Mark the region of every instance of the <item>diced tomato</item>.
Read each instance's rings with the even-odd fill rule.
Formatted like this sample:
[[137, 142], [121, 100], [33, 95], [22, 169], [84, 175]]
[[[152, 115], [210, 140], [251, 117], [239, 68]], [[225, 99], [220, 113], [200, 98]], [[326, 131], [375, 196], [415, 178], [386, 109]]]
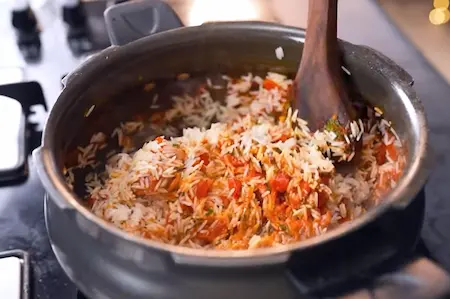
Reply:
[[248, 170], [246, 177], [245, 175], [244, 181], [248, 181], [252, 179], [253, 178], [261, 176], [261, 173], [257, 171], [256, 170], [251, 164], [249, 167], [249, 172]]
[[222, 203], [225, 208], [228, 207], [229, 203], [230, 203], [230, 199], [226, 196], [221, 196]]
[[304, 219], [301, 220], [302, 224], [302, 227], [307, 238], [313, 236], [313, 225], [312, 221]]
[[211, 185], [211, 180], [207, 179], [201, 179], [197, 184], [196, 194], [198, 198], [206, 197], [209, 191], [209, 189]]
[[242, 185], [241, 181], [235, 178], [229, 178], [228, 181], [228, 185], [230, 189], [234, 189], [233, 196], [236, 200], [237, 199], [240, 197], [241, 193]]
[[300, 206], [302, 202], [302, 197], [300, 195], [296, 194], [290, 194], [288, 198], [289, 198], [289, 202], [292, 208], [296, 209], [300, 208]]
[[228, 221], [226, 217], [225, 216], [221, 216], [216, 218], [217, 222], [215, 220], [213, 227], [212, 225], [207, 228], [204, 229], [197, 233], [197, 238], [205, 241], [210, 242], [214, 241], [217, 237], [226, 233], [228, 229]]
[[379, 148], [376, 154], [376, 160], [378, 165], [381, 165], [385, 163], [386, 161], [386, 149], [387, 149], [385, 145], [383, 143]]
[[279, 88], [279, 85], [275, 82], [269, 79], [265, 79], [263, 82], [263, 88], [269, 90], [276, 88]]
[[184, 204], [180, 204], [181, 208], [183, 211], [184, 212], [189, 214], [193, 213], [193, 208], [190, 206], [188, 206]]
[[395, 144], [390, 144], [386, 146], [386, 151], [390, 158], [395, 161], [396, 159], [397, 161], [398, 156], [397, 151], [394, 145]]
[[243, 166], [244, 164], [244, 162], [239, 160], [239, 159], [234, 156], [230, 154], [226, 154], [224, 157], [224, 159], [226, 163], [231, 165], [235, 167]]
[[275, 191], [282, 193], [286, 192], [288, 185], [290, 181], [290, 177], [286, 174], [282, 172], [280, 173], [278, 173], [272, 181], [271, 184]]
[[164, 141], [164, 137], [160, 136], [159, 136], [155, 138], [155, 141], [159, 144], [163, 142]]
[[258, 248], [264, 248], [272, 246], [274, 242], [274, 234], [267, 236], [261, 238], [261, 239], [258, 243]]
[[202, 161], [203, 161], [203, 165], [207, 166], [209, 163], [209, 155], [208, 153], [204, 153], [199, 156]]
[[289, 136], [286, 134], [282, 134], [280, 138], [281, 141], [284, 142], [288, 139], [289, 139]]

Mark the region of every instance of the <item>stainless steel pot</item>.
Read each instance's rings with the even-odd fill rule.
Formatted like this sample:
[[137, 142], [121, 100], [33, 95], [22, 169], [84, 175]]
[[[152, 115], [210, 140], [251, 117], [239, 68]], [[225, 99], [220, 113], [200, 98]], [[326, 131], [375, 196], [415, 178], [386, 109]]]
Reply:
[[[424, 185], [430, 170], [427, 146], [427, 126], [423, 108], [412, 87], [414, 81], [406, 72], [385, 56], [370, 48], [341, 41], [344, 54], [344, 64], [351, 74], [351, 81], [364, 98], [372, 104], [384, 108], [387, 118], [393, 120], [396, 129], [408, 148], [407, 168], [397, 187], [387, 196], [382, 204], [348, 225], [344, 225], [322, 236], [287, 246], [249, 251], [209, 251], [183, 248], [145, 240], [129, 235], [96, 217], [82, 205], [80, 197], [67, 187], [62, 174], [63, 164], [69, 149], [102, 128], [110, 128], [140, 109], [142, 79], [172, 78], [181, 73], [240, 73], [272, 70], [285, 73], [295, 73], [306, 32], [297, 28], [259, 22], [213, 23], [161, 32], [182, 24], [165, 3], [152, 0], [140, 2], [122, 4], [109, 8], [105, 15], [113, 46], [92, 57], [68, 76], [65, 81], [65, 86], [51, 112], [44, 132], [42, 146], [33, 153], [41, 180], [48, 194], [46, 202], [46, 222], [53, 249], [64, 270], [82, 291], [93, 298], [223, 298], [233, 296], [237, 298], [295, 298], [299, 293], [298, 285], [285, 266], [292, 256], [312, 251], [358, 230], [386, 214], [399, 213], [409, 205]], [[274, 50], [279, 46], [283, 47], [285, 55], [284, 60], [277, 60]], [[95, 104], [93, 115], [87, 118], [84, 112]]]

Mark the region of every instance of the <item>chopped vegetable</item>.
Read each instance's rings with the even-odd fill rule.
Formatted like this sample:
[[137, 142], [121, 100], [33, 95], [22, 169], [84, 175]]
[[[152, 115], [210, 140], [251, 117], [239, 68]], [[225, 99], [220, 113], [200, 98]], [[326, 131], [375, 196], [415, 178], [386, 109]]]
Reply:
[[207, 166], [209, 163], [209, 155], [208, 153], [204, 153], [199, 156], [202, 161], [203, 161], [203, 165]]
[[235, 178], [231, 178], [229, 179], [228, 180], [228, 185], [230, 189], [234, 189], [233, 196], [233, 197], [237, 199], [239, 198], [241, 193], [242, 185], [241, 181]]
[[280, 224], [279, 226], [281, 230], [286, 231], [284, 232], [288, 231], [288, 227], [284, 224]]
[[290, 177], [286, 174], [282, 172], [278, 174], [277, 174], [273, 180], [272, 179], [271, 187], [276, 191], [282, 193], [286, 192], [288, 185], [290, 181]]
[[245, 164], [244, 162], [239, 160], [239, 159], [234, 156], [230, 154], [226, 154], [224, 157], [224, 159], [226, 163], [235, 167], [237, 167], [244, 166]]
[[197, 197], [202, 198], [207, 196], [212, 182], [208, 179], [202, 179], [197, 183], [197, 187], [196, 192]]
[[337, 135], [338, 138], [343, 138], [343, 136], [345, 133], [345, 129], [340, 123], [336, 116], [331, 117], [326, 123], [324, 127], [324, 129], [328, 131], [333, 132]]
[[269, 79], [265, 79], [263, 82], [263, 87], [268, 90], [274, 89], [275, 88], [279, 88], [279, 85], [275, 82]]
[[227, 231], [228, 224], [228, 220], [225, 216], [220, 216], [215, 219], [209, 227], [204, 229], [197, 233], [197, 238], [204, 241], [209, 242], [213, 242], [217, 237], [222, 235], [226, 233]]

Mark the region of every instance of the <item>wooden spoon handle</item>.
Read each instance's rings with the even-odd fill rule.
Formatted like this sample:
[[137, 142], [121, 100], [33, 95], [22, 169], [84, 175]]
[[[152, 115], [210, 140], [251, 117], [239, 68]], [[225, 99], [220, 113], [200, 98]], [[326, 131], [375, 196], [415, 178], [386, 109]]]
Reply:
[[[309, 58], [314, 58], [318, 60], [324, 59], [325, 63], [337, 62], [335, 57], [339, 56], [339, 50], [337, 40], [337, 20], [338, 0], [309, 0], [309, 6], [307, 28], [307, 41], [305, 44], [303, 55]], [[334, 67], [339, 67], [339, 65], [334, 65]]]
[[341, 52], [339, 48], [337, 37], [337, 18], [338, 0], [309, 0], [309, 12], [306, 37], [300, 66], [295, 80], [293, 108], [299, 110], [299, 114], [303, 119], [312, 120], [309, 124], [312, 129], [320, 129], [331, 117], [336, 117], [342, 125], [346, 125], [354, 116], [347, 92], [341, 68]]

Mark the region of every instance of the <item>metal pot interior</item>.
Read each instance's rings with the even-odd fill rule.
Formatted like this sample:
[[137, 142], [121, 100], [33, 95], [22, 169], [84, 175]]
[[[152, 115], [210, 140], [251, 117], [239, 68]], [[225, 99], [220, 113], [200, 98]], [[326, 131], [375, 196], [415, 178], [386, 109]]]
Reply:
[[[65, 165], [74, 163], [76, 157], [73, 153], [77, 146], [86, 146], [94, 133], [104, 132], [108, 137], [121, 122], [133, 120], [138, 115], [150, 116], [153, 112], [149, 107], [154, 94], [158, 92], [161, 109], [167, 109], [171, 104], [170, 95], [191, 91], [206, 77], [215, 77], [219, 74], [235, 75], [273, 71], [290, 75], [294, 75], [301, 57], [303, 31], [283, 26], [254, 28], [242, 26], [223, 26], [221, 30], [209, 30], [201, 26], [196, 28], [185, 28], [145, 38], [131, 44], [99, 54], [72, 75], [52, 111], [44, 138], [44, 144], [54, 156], [55, 166], [59, 171], [59, 178], [63, 180], [62, 172]], [[418, 153], [417, 144], [419, 133], [416, 114], [408, 98], [386, 78], [375, 72], [367, 65], [351, 57], [350, 53], [346, 53], [344, 58], [346, 66], [351, 72], [350, 81], [354, 96], [385, 110], [386, 118], [392, 121], [397, 132], [408, 148], [407, 166], [406, 173]], [[78, 201], [83, 203], [85, 173], [75, 173], [74, 190]], [[119, 148], [115, 137], [108, 141], [108, 147], [99, 154], [96, 160], [100, 162], [97, 171], [101, 171], [108, 151]], [[283, 47], [285, 57], [279, 61], [275, 54], [275, 49], [279, 46]], [[182, 73], [190, 73], [191, 79], [180, 81], [175, 78]], [[155, 88], [149, 92], [144, 89], [149, 82], [156, 82]], [[85, 114], [95, 106], [87, 118]]]

